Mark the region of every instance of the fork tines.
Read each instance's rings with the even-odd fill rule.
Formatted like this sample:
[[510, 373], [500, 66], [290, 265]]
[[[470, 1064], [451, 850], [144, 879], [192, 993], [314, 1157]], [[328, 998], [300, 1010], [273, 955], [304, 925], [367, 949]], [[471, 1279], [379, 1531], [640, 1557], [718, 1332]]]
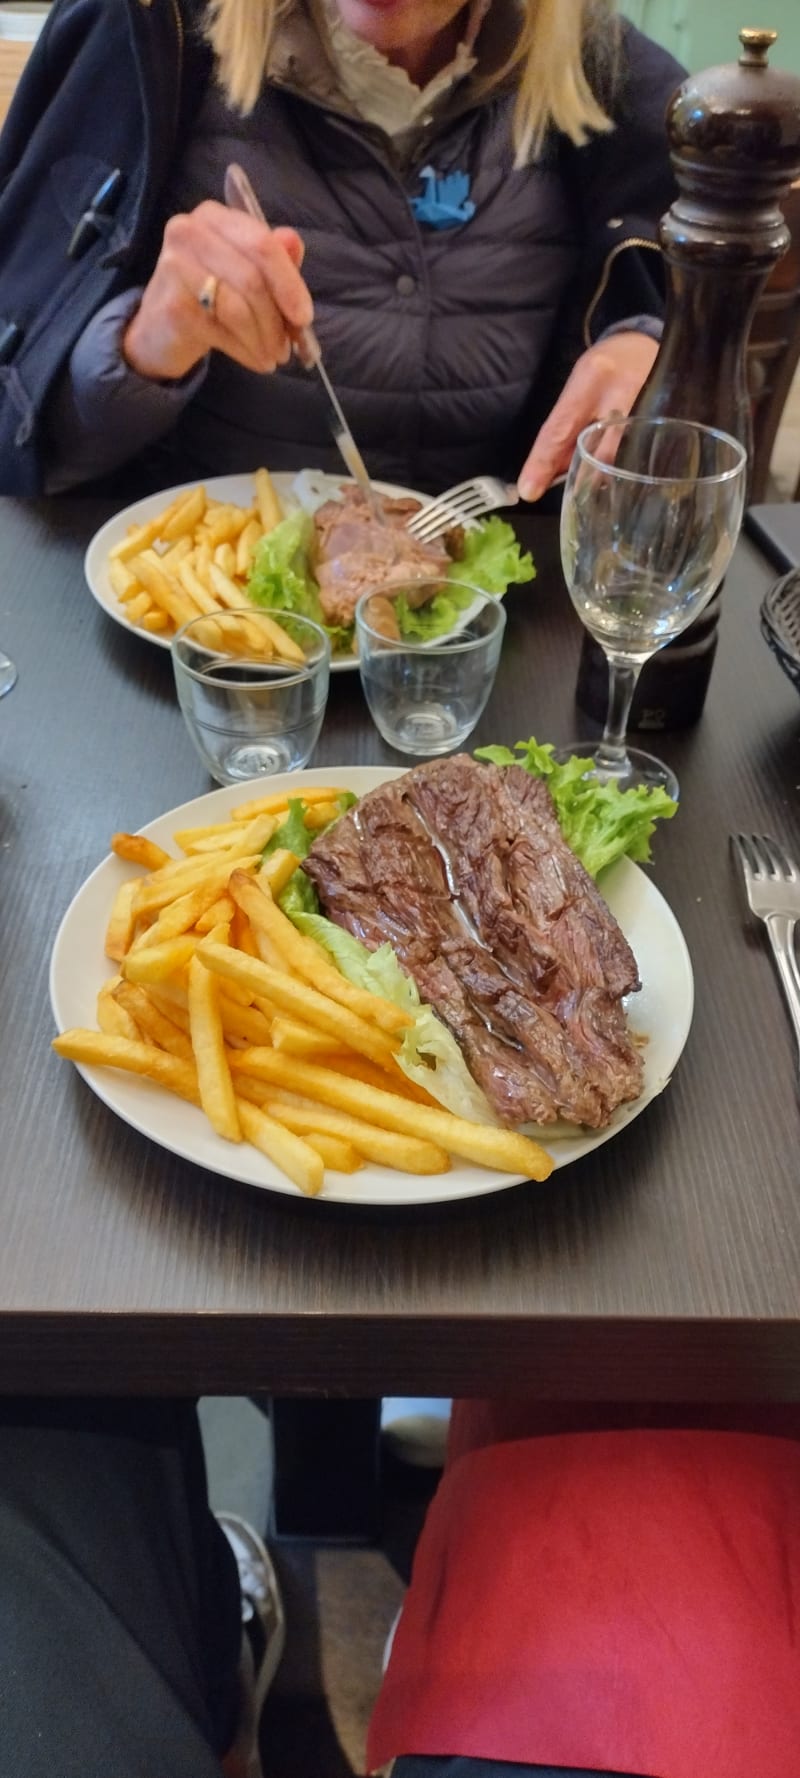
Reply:
[[776, 882], [800, 884], [800, 870], [781, 845], [770, 836], [739, 833], [733, 837], [744, 871], [750, 870], [754, 877], [763, 880], [770, 878]]

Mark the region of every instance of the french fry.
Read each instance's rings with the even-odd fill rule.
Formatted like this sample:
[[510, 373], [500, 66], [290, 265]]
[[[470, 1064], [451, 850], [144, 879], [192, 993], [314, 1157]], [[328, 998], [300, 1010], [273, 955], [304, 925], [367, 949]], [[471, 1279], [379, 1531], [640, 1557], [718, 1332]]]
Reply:
[[192, 565], [187, 559], [178, 564], [177, 577], [184, 591], [203, 614], [212, 615], [219, 610], [219, 602], [203, 583]]
[[299, 858], [293, 853], [285, 849], [279, 849], [264, 860], [257, 874], [260, 883], [266, 884], [273, 898], [278, 896], [289, 882], [300, 862]]
[[201, 956], [206, 967], [256, 994], [263, 994], [281, 1010], [337, 1039], [339, 1047], [350, 1048], [387, 1067], [392, 1065], [394, 1054], [389, 1038], [355, 1013], [298, 980], [254, 959], [247, 958], [232, 948], [213, 945], [203, 941]]
[[201, 841], [242, 831], [241, 825], [230, 821], [221, 823], [211, 824], [176, 831], [173, 836], [174, 841], [184, 853], [193, 854], [197, 844]]
[[150, 1001], [188, 1037], [189, 1031], [188, 1000], [188, 989], [174, 981], [168, 981], [157, 984], [148, 984], [147, 991]]
[[169, 618], [163, 610], [156, 609], [148, 612], [140, 619], [139, 627], [149, 632], [160, 633], [166, 630], [169, 624]]
[[144, 835], [118, 832], [111, 837], [111, 850], [117, 856], [126, 861], [140, 865], [149, 872], [160, 869], [164, 864], [173, 862], [168, 852]]
[[169, 523], [176, 506], [174, 502], [164, 513], [142, 525], [133, 527], [120, 542], [113, 546], [109, 553], [109, 560], [128, 563], [151, 545], [162, 533], [162, 526]]
[[238, 1053], [231, 1064], [239, 1071], [252, 1074], [291, 1091], [305, 1093], [323, 1103], [389, 1130], [428, 1139], [447, 1151], [483, 1166], [541, 1181], [549, 1177], [553, 1167], [552, 1159], [539, 1144], [513, 1131], [471, 1123], [444, 1110], [409, 1101], [396, 1094], [344, 1077], [321, 1065], [284, 1056], [266, 1047]]
[[131, 878], [121, 884], [116, 894], [105, 936], [104, 948], [106, 956], [117, 963], [124, 958], [131, 944], [135, 923], [134, 900], [138, 887], [137, 879]]
[[194, 1104], [200, 1104], [195, 1066], [147, 1043], [108, 1035], [81, 1028], [73, 1028], [53, 1039], [52, 1048], [61, 1056], [87, 1066], [110, 1066], [147, 1077]]
[[375, 1022], [383, 1032], [394, 1034], [414, 1025], [412, 1016], [383, 998], [355, 986], [345, 978], [315, 941], [300, 934], [273, 900], [261, 877], [255, 880], [236, 869], [230, 879], [229, 892], [246, 914], [254, 928], [263, 932], [297, 975], [329, 997], [366, 1020]]
[[146, 551], [135, 557], [135, 569], [141, 583], [151, 596], [153, 602], [167, 614], [178, 628], [200, 615], [197, 607], [181, 587], [178, 581], [163, 570], [154, 551]]
[[306, 659], [303, 650], [288, 634], [285, 629], [264, 611], [260, 611], [258, 628], [260, 633], [268, 637], [277, 656], [287, 662], [302, 665]]
[[324, 1179], [324, 1164], [318, 1153], [299, 1137], [273, 1120], [251, 1103], [240, 1097], [236, 1102], [242, 1129], [248, 1141], [281, 1169], [305, 1195], [316, 1196], [321, 1191]]
[[[379, 1164], [418, 1175], [427, 1176], [443, 1173], [449, 1169], [449, 1157], [442, 1147], [421, 1138], [392, 1132], [346, 1114], [326, 1109], [316, 1104], [284, 1103], [280, 1099], [266, 1098], [265, 1106], [270, 1116], [298, 1133], [328, 1134], [350, 1143], [367, 1159]], [[243, 1076], [236, 1075], [236, 1089], [239, 1093]]]
[[336, 819], [340, 813], [339, 808], [335, 802], [317, 804], [306, 810], [304, 825], [310, 830], [315, 831], [325, 827], [332, 821]]
[[[288, 801], [286, 793], [273, 793], [237, 806], [231, 812], [231, 818], [236, 821], [253, 819], [257, 814], [268, 813], [278, 816], [288, 814]], [[338, 787], [311, 787], [303, 790], [302, 797], [293, 800], [301, 800], [306, 807], [321, 802], [335, 802], [337, 798], [348, 794], [344, 787]]]
[[154, 610], [149, 592], [141, 591], [127, 603], [127, 616], [130, 622], [137, 625], [141, 624], [144, 618]]
[[113, 590], [117, 598], [123, 603], [139, 593], [139, 584], [135, 575], [125, 563], [116, 559], [110, 559], [108, 567], [109, 579]]
[[141, 1034], [160, 1048], [182, 1059], [191, 1061], [193, 1057], [192, 1044], [187, 1034], [159, 1009], [147, 991], [136, 984], [121, 980], [113, 992], [113, 1001], [118, 1011], [128, 1016], [135, 1035]]
[[325, 1167], [346, 1174], [352, 1174], [362, 1169], [365, 1163], [362, 1155], [349, 1143], [336, 1136], [320, 1133], [310, 1133], [304, 1137], [307, 1144], [319, 1154]]
[[264, 534], [273, 530], [282, 519], [283, 515], [281, 505], [268, 470], [260, 467], [255, 474], [256, 501]]
[[117, 1003], [115, 996], [115, 989], [121, 982], [121, 978], [113, 979], [104, 984], [97, 996], [96, 1009], [97, 1020], [100, 1031], [108, 1035], [124, 1037], [136, 1041], [140, 1040], [140, 1029], [129, 1011]]
[[194, 923], [195, 930], [200, 933], [207, 934], [221, 921], [232, 922], [235, 912], [235, 904], [230, 896], [224, 895], [213, 902], [199, 916]]
[[271, 1043], [276, 1050], [310, 1059], [321, 1056], [330, 1058], [332, 1054], [338, 1054], [337, 1041], [321, 1032], [279, 1015], [273, 1020], [271, 1028]]
[[249, 576], [256, 548], [263, 534], [261, 525], [258, 519], [250, 518], [241, 531], [237, 540], [236, 559], [236, 571], [237, 577], [245, 579]]
[[202, 519], [206, 505], [206, 494], [203, 486], [199, 486], [186, 494], [177, 501], [172, 512], [160, 522], [156, 535], [167, 542], [174, 542], [186, 535], [191, 534]]
[[[134, 910], [135, 917], [158, 912], [174, 899], [206, 882], [215, 885], [215, 895], [225, 891], [232, 866], [228, 854], [221, 859], [215, 856], [181, 861], [173, 873], [169, 867], [135, 883]], [[260, 855], [256, 853], [237, 858], [238, 867], [244, 871], [252, 868], [260, 862]]]
[[229, 578], [234, 579], [236, 574], [236, 555], [231, 543], [227, 539], [217, 545], [214, 551], [214, 562]]
[[180, 936], [128, 954], [123, 960], [123, 973], [126, 979], [141, 984], [159, 983], [188, 964], [197, 951], [198, 939], [187, 936]]
[[[189, 932], [214, 907], [219, 905], [219, 889], [220, 879], [224, 879], [224, 870], [179, 896], [162, 908], [156, 920], [137, 943], [136, 949], [147, 948]], [[225, 917], [225, 908], [236, 905], [225, 896], [225, 907], [209, 925], [209, 929]]]
[[271, 1022], [264, 1012], [252, 1005], [241, 1006], [232, 1001], [226, 993], [221, 992], [219, 998], [221, 1019], [226, 1040], [230, 1042], [237, 1041], [246, 1045], [269, 1043], [271, 1031]]
[[189, 963], [189, 1006], [190, 1034], [202, 1107], [216, 1133], [231, 1142], [241, 1141], [242, 1134], [232, 1082], [226, 1056], [217, 982], [202, 966], [196, 954]]

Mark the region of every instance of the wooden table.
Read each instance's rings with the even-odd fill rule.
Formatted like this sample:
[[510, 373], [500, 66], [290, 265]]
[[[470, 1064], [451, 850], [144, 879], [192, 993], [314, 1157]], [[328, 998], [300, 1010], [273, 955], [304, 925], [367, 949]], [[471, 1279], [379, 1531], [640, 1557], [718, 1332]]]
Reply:
[[[697, 1006], [690, 1041], [668, 1091], [620, 1136], [543, 1187], [525, 1186], [459, 1206], [364, 1212], [259, 1193], [193, 1169], [137, 1135], [100, 1104], [75, 1072], [49, 1052], [48, 958], [59, 917], [119, 826], [132, 828], [207, 788], [175, 707], [169, 656], [120, 630], [93, 605], [82, 582], [82, 548], [107, 509], [76, 499], [41, 506], [5, 501], [0, 507], [0, 640], [19, 665], [19, 684], [0, 708], [0, 839], [2, 843], [2, 1169], [0, 1175], [0, 1387], [8, 1392], [269, 1392], [275, 1394], [485, 1393], [523, 1389], [545, 1398], [775, 1399], [800, 1397], [800, 1132], [792, 1040], [764, 938], [746, 928], [727, 844], [731, 828], [767, 829], [800, 848], [800, 703], [759, 638], [757, 606], [772, 573], [747, 541], [740, 545], [726, 586], [722, 639], [705, 716], [695, 732], [662, 740], [684, 788], [679, 818], [657, 836], [655, 878], [680, 918], [696, 968]], [[535, 588], [510, 599], [507, 644], [495, 690], [475, 743], [538, 736], [565, 742], [580, 727], [571, 701], [580, 633], [561, 582], [553, 520], [526, 524], [540, 569]], [[317, 764], [396, 763], [370, 726], [355, 678], [335, 681]]]

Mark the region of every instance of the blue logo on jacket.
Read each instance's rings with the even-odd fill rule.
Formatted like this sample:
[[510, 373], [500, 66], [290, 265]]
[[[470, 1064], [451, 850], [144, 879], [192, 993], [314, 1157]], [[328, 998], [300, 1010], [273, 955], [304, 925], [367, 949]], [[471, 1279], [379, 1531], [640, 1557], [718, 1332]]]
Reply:
[[454, 172], [440, 177], [430, 165], [421, 170], [420, 176], [425, 188], [423, 195], [410, 199], [411, 207], [417, 222], [438, 229], [448, 229], [467, 222], [475, 215], [475, 204], [469, 199], [470, 181], [469, 175], [461, 172]]

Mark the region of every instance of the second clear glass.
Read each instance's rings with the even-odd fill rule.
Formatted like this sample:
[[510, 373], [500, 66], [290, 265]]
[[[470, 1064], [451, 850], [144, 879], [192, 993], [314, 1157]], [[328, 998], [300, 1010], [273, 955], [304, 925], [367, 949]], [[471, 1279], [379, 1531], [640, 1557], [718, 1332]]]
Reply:
[[609, 665], [609, 713], [602, 741], [590, 747], [580, 742], [558, 753], [576, 752], [593, 758], [598, 776], [615, 779], [624, 788], [638, 785], [659, 786], [677, 798], [678, 783], [664, 762], [626, 747], [627, 721], [638, 676], [644, 663], [690, 624], [711, 598], [727, 570], [739, 533], [744, 508], [746, 453], [738, 441], [721, 431], [683, 420], [632, 418], [594, 422], [580, 434], [565, 487], [561, 517], [561, 554], [566, 583], [580, 619], [605, 652]]
[[[416, 581], [365, 592], [356, 608], [355, 617], [360, 675], [369, 711], [383, 739], [398, 752], [417, 757], [435, 757], [459, 748], [473, 731], [488, 701], [500, 656], [506, 615], [498, 599], [464, 583]], [[408, 608], [419, 610], [443, 591], [465, 596], [448, 633], [431, 637], [402, 634]]]

